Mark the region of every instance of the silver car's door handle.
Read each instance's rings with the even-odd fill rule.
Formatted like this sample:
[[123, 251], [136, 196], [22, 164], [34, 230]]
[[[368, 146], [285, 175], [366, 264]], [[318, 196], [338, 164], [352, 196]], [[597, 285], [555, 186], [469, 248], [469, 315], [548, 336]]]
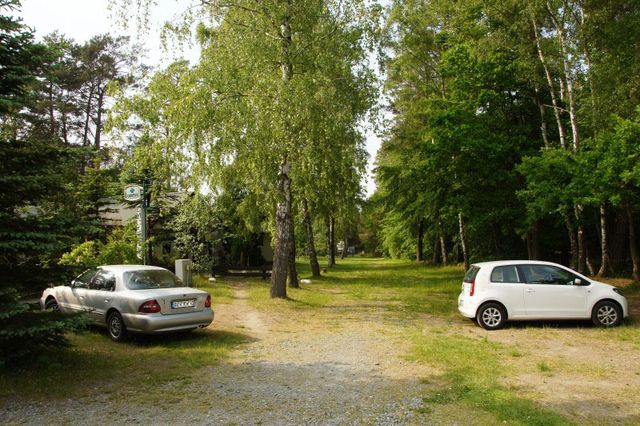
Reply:
[[110, 299], [109, 298], [105, 298], [105, 302], [108, 302], [106, 303], [110, 302]]
[[530, 288], [529, 288], [525, 290], [527, 291], [525, 292], [531, 293], [535, 292], [535, 290]]

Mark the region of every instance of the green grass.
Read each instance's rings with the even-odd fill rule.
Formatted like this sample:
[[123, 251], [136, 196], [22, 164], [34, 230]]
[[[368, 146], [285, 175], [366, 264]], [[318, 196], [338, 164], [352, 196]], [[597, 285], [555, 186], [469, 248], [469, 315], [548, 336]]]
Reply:
[[490, 413], [499, 421], [511, 424], [536, 425], [562, 425], [572, 423], [560, 414], [544, 408], [534, 401], [517, 396], [515, 392], [500, 384], [500, 380], [514, 371], [501, 360], [514, 354], [513, 349], [484, 339], [471, 338], [437, 332], [430, 335], [414, 335], [415, 348], [412, 358], [417, 361], [424, 362], [439, 368], [442, 372], [441, 380], [443, 384], [424, 397], [424, 402], [430, 405], [457, 404], [464, 410], [471, 413], [476, 410]]
[[180, 380], [187, 380], [201, 367], [213, 364], [224, 358], [230, 350], [248, 340], [247, 336], [221, 331], [200, 330], [187, 334], [176, 334], [152, 336], [136, 336], [131, 341], [120, 344], [113, 343], [103, 330], [97, 328], [75, 336], [69, 336], [73, 347], [49, 354], [46, 360], [34, 366], [25, 366], [0, 373], [0, 396], [27, 396], [35, 398], [66, 398], [82, 396], [86, 387], [101, 387], [106, 394], [116, 390], [138, 392], [141, 386], [147, 389], [153, 389], [162, 384]]
[[216, 281], [211, 282], [207, 276], [193, 276], [193, 286], [204, 291], [208, 291], [211, 295], [213, 304], [230, 303], [234, 296], [234, 289], [228, 282], [220, 278], [216, 278]]
[[[463, 274], [462, 268], [458, 266], [439, 268], [427, 268], [423, 265], [403, 260], [359, 258], [350, 258], [342, 260], [319, 278], [311, 277], [309, 266], [304, 262], [298, 261], [298, 271], [301, 278], [311, 280], [311, 284], [301, 284], [301, 289], [287, 289], [290, 302], [284, 306], [296, 309], [315, 309], [342, 306], [364, 301], [383, 305], [385, 309], [414, 315], [422, 313], [431, 313], [449, 317], [457, 314], [457, 299]], [[269, 283], [258, 279], [248, 280], [251, 303], [258, 309], [270, 310], [282, 305], [279, 301], [269, 300]]]

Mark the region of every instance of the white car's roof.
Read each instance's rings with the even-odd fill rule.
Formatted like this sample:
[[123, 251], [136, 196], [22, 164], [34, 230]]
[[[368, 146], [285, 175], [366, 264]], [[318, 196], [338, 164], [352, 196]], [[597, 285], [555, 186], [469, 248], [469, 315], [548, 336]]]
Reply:
[[475, 263], [472, 265], [483, 267], [501, 266], [517, 264], [544, 265], [559, 266], [563, 266], [556, 263], [544, 261], [530, 260], [501, 260], [499, 261], [492, 261]]
[[155, 266], [145, 265], [103, 265], [98, 268], [101, 269], [110, 271], [120, 273], [138, 270], [165, 270], [167, 269]]

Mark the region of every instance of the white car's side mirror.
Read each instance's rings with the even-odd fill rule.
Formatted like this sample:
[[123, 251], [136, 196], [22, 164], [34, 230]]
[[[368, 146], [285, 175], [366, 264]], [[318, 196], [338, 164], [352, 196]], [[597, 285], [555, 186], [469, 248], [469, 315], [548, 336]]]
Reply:
[[574, 283], [574, 285], [579, 286], [583, 285], [583, 281], [579, 278], [575, 278]]

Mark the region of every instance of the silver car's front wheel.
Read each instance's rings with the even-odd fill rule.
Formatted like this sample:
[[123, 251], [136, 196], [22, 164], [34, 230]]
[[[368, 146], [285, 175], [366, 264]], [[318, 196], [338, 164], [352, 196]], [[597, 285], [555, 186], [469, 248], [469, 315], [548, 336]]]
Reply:
[[59, 312], [60, 310], [59, 306], [56, 300], [57, 299], [51, 298], [46, 302], [45, 309], [48, 310]]
[[126, 328], [122, 319], [121, 315], [117, 312], [113, 312], [108, 315], [107, 321], [107, 328], [109, 336], [111, 339], [117, 342], [123, 341], [126, 337]]
[[596, 304], [593, 310], [592, 317], [593, 322], [596, 326], [605, 327], [611, 327], [616, 326], [621, 323], [622, 317], [622, 313], [618, 305], [610, 301], [603, 301]]
[[496, 303], [487, 303], [478, 310], [476, 318], [479, 325], [488, 330], [495, 330], [503, 327], [506, 321], [506, 312], [504, 308], [500, 305]]

